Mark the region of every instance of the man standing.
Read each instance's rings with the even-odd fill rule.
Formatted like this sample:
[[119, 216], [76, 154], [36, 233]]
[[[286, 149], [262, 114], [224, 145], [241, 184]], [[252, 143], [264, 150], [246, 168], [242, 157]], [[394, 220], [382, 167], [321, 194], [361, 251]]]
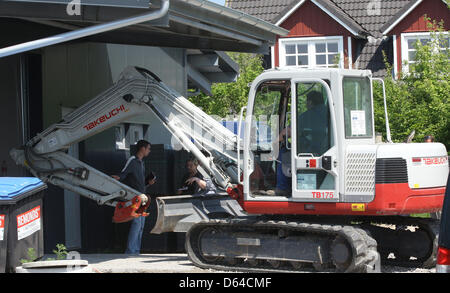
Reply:
[[[145, 140], [141, 140], [137, 142], [137, 150], [134, 158], [130, 158], [119, 176], [112, 176], [115, 178], [127, 184], [132, 188], [144, 194], [145, 194], [147, 182], [145, 182], [145, 169], [143, 159], [149, 155], [151, 148], [151, 144]], [[130, 230], [128, 235], [127, 248], [125, 252], [127, 254], [139, 254], [140, 252], [142, 236], [146, 218], [141, 216], [133, 219], [131, 225]]]

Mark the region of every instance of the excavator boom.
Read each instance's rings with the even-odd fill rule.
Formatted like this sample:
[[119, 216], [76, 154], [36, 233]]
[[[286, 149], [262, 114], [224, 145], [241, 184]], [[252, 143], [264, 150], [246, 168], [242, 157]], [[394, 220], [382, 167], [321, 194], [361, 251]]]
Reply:
[[202, 111], [175, 91], [167, 86], [155, 75], [148, 70], [136, 67], [128, 67], [121, 74], [116, 83], [82, 106], [63, 117], [63, 120], [52, 125], [27, 142], [22, 149], [12, 149], [10, 154], [16, 163], [26, 167], [35, 176], [44, 181], [74, 192], [103, 204], [115, 206], [117, 213], [121, 214], [119, 221], [132, 219], [127, 215], [135, 210], [123, 211], [132, 203], [138, 203], [140, 193], [77, 159], [66, 154], [66, 150], [72, 145], [133, 117], [141, 115], [151, 115], [157, 118], [176, 139], [181, 146], [195, 156], [216, 185], [224, 189], [230, 186], [233, 179], [238, 177], [233, 168], [222, 168], [221, 166], [236, 164], [236, 144], [240, 142], [236, 135]]

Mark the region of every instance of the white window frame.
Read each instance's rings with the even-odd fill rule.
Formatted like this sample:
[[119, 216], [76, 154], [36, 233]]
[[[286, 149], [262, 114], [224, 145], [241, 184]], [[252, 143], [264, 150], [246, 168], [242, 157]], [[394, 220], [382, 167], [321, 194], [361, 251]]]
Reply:
[[[402, 33], [401, 36], [401, 58], [402, 70], [405, 74], [409, 72], [409, 63], [412, 63], [409, 59], [409, 55], [408, 42], [409, 39], [416, 39], [426, 37], [432, 39], [431, 34], [430, 32], [415, 32], [411, 33]], [[448, 35], [448, 32], [442, 32], [443, 34]], [[406, 60], [407, 64], [405, 66], [405, 62]]]
[[[344, 59], [343, 40], [343, 36], [327, 36], [323, 37], [311, 37], [289, 38], [280, 38], [278, 42], [279, 54], [279, 63], [280, 67], [289, 67], [312, 68], [326, 68], [329, 66], [316, 66], [316, 59], [315, 44], [320, 42], [324, 42], [337, 41], [338, 45], [338, 53], [340, 57], [339, 61], [338, 68], [344, 68]], [[308, 43], [308, 66], [286, 65], [285, 44], [303, 44]]]

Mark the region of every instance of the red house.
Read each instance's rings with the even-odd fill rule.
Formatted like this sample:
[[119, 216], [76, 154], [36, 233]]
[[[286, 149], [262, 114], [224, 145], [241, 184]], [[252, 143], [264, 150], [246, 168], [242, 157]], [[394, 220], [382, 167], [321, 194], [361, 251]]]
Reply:
[[[445, 1], [439, 0], [400, 0], [396, 1], [388, 0], [227, 0], [226, 5], [230, 7], [252, 15], [277, 25], [290, 31], [288, 36], [278, 38], [276, 45], [271, 48], [271, 67], [277, 67], [296, 66], [305, 68], [322, 67], [333, 67], [363, 69], [370, 69], [377, 76], [384, 76], [386, 72], [383, 56], [383, 50], [392, 66], [395, 75], [401, 70], [409, 70], [407, 65], [402, 67], [403, 63], [409, 64], [414, 61], [415, 51], [414, 43], [418, 40], [424, 42], [429, 41], [431, 37], [425, 16], [429, 17], [438, 22], [443, 21], [445, 30], [448, 31], [450, 27], [450, 11]], [[448, 49], [449, 45], [448, 40], [445, 45], [441, 45], [441, 49]]]

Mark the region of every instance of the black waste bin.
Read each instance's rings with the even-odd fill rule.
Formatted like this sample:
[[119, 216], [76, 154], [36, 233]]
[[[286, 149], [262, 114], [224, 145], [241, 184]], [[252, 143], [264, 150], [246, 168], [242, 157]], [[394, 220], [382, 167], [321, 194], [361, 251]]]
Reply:
[[4, 264], [4, 271], [0, 272], [13, 272], [16, 267], [21, 265], [20, 259], [28, 259], [28, 251], [30, 248], [34, 249], [36, 258], [41, 258], [44, 254], [43, 231], [43, 196], [47, 186], [42, 181], [37, 178], [31, 177], [0, 177], [0, 214], [4, 220], [3, 240], [0, 243], [2, 250], [6, 250], [6, 253], [0, 252], [1, 256], [5, 255], [5, 259], [1, 258], [0, 263]]

